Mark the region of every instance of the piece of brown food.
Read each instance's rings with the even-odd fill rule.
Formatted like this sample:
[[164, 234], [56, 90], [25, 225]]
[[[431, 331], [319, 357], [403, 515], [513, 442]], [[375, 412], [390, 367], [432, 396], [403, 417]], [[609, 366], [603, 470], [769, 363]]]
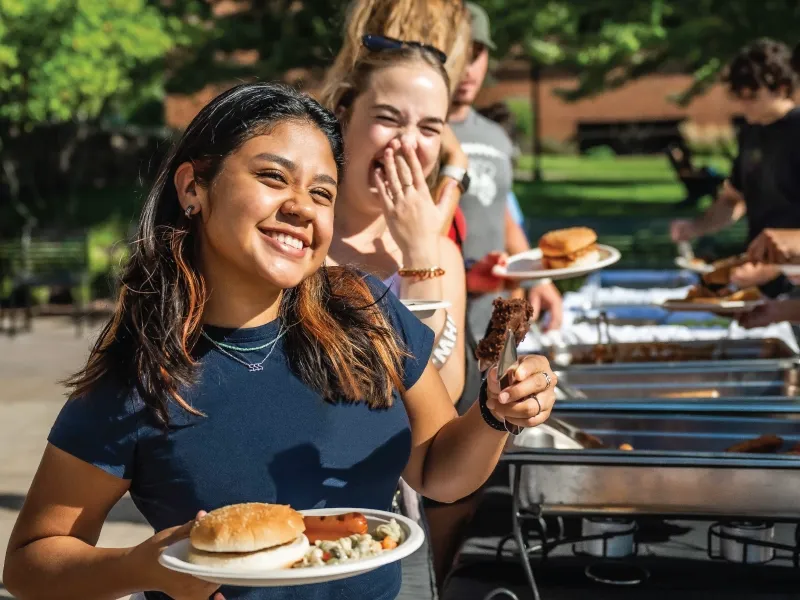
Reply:
[[727, 301], [756, 301], [762, 299], [762, 294], [758, 288], [754, 287], [750, 287], [733, 293], [723, 299]]
[[619, 446], [619, 450], [626, 451], [630, 451], [634, 450], [633, 446], [632, 445], [627, 443], [624, 443]]
[[506, 333], [509, 329], [514, 332], [516, 346], [520, 344], [529, 330], [531, 319], [533, 315], [533, 309], [526, 299], [514, 299], [506, 300], [498, 297], [493, 303], [493, 312], [484, 337], [479, 343], [476, 350], [476, 357], [483, 363], [491, 365], [498, 362], [506, 339]]
[[747, 288], [733, 292], [726, 288], [718, 290], [712, 290], [703, 285], [699, 285], [691, 288], [687, 293], [686, 300], [701, 303], [714, 303], [738, 301], [755, 301], [761, 299], [762, 295], [759, 289], [755, 287]]
[[601, 439], [591, 434], [581, 431], [577, 431], [574, 435], [576, 441], [578, 441], [585, 449], [606, 449], [610, 447], [601, 440]]
[[786, 454], [795, 455], [800, 455], [800, 442], [799, 442], [794, 445], [794, 446], [790, 447], [788, 451], [786, 451]]
[[746, 263], [748, 259], [745, 255], [741, 255], [723, 259], [716, 261], [711, 265], [715, 270], [702, 275], [703, 282], [710, 285], [721, 285], [725, 286], [730, 284], [730, 276], [733, 269]]
[[726, 449], [726, 452], [743, 453], [774, 453], [778, 451], [783, 444], [784, 441], [780, 436], [770, 434], [761, 436], [757, 438], [738, 443]]

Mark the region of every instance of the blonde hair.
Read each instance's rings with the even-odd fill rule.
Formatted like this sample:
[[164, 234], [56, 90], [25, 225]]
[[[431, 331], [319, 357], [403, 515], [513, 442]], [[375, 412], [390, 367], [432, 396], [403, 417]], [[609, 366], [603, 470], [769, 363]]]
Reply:
[[436, 71], [442, 78], [448, 90], [450, 86], [448, 73], [442, 64], [433, 53], [424, 49], [417, 47], [406, 46], [401, 48], [378, 51], [366, 51], [341, 78], [329, 78], [319, 95], [320, 102], [337, 116], [342, 123], [346, 124], [350, 116], [350, 110], [354, 101], [368, 89], [373, 75], [381, 70], [397, 66], [417, 63], [427, 65]]
[[471, 21], [469, 13], [462, 0], [353, 0], [349, 5], [343, 45], [326, 77], [323, 88], [328, 89], [334, 81], [345, 79], [365, 53], [361, 38], [366, 34], [382, 35], [406, 41], [415, 41], [433, 46], [447, 54], [447, 61], [444, 66], [448, 76], [448, 88], [451, 95], [458, 84], [467, 59], [471, 43]]

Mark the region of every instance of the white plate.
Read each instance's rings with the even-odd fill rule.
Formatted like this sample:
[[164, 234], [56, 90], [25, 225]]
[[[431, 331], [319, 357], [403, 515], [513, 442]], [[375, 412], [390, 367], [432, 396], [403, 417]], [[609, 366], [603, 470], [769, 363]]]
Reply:
[[377, 556], [328, 566], [291, 569], [247, 571], [233, 571], [222, 568], [197, 565], [187, 562], [189, 540], [183, 540], [172, 545], [165, 549], [159, 558], [159, 563], [168, 569], [217, 584], [247, 587], [269, 587], [294, 586], [320, 583], [337, 580], [359, 575], [407, 557], [420, 548], [424, 540], [424, 533], [418, 524], [409, 518], [389, 512], [367, 509], [345, 508], [298, 511], [303, 515], [314, 516], [336, 515], [351, 512], [360, 512], [366, 516], [369, 526], [369, 531], [373, 532], [377, 526], [395, 519], [405, 532], [406, 538], [396, 549], [385, 551]]
[[726, 301], [715, 303], [696, 302], [681, 300], [668, 300], [659, 305], [666, 310], [684, 312], [707, 312], [720, 315], [734, 315], [747, 313], [764, 304], [766, 300], [741, 301]]
[[800, 265], [796, 264], [788, 264], [784, 265], [780, 265], [781, 272], [788, 277], [796, 277], [800, 276]]
[[685, 257], [677, 257], [674, 262], [679, 268], [701, 274], [712, 273], [715, 269], [711, 264], [704, 262], [696, 263], [686, 259]]
[[425, 319], [430, 317], [438, 310], [449, 308], [452, 304], [448, 301], [433, 301], [425, 300], [403, 299], [400, 301], [413, 313], [420, 319]]
[[600, 260], [592, 265], [555, 269], [545, 269], [542, 264], [542, 251], [537, 248], [510, 257], [506, 266], [497, 265], [493, 269], [493, 274], [498, 277], [513, 280], [537, 280], [542, 279], [561, 280], [579, 277], [602, 269], [614, 264], [620, 259], [621, 255], [617, 249], [610, 246], [598, 244], [597, 248], [600, 255]]

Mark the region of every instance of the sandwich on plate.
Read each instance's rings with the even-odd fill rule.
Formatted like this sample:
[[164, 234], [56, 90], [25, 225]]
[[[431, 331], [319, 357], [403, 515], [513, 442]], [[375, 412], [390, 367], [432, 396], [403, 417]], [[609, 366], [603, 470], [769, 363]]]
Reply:
[[594, 230], [586, 227], [575, 227], [548, 232], [539, 239], [539, 247], [543, 255], [542, 263], [546, 269], [557, 269], [579, 267], [588, 267], [600, 261], [600, 253], [596, 244], [597, 236]]
[[228, 506], [212, 511], [195, 523], [190, 534], [190, 547], [187, 560], [191, 563], [209, 567], [218, 567], [230, 570], [269, 570], [289, 568], [303, 559], [310, 546], [304, 533], [305, 527], [303, 516], [289, 506], [259, 503], [246, 503]]

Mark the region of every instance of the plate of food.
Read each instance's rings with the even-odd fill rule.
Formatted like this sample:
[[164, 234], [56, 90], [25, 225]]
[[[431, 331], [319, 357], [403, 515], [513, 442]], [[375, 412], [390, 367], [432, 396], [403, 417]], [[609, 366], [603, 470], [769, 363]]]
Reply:
[[171, 545], [162, 552], [158, 562], [165, 568], [217, 584], [250, 587], [294, 586], [327, 582], [359, 575], [407, 557], [421, 547], [425, 535], [417, 523], [401, 515], [378, 510], [346, 508], [297, 511], [286, 505], [247, 503], [228, 506], [213, 511], [195, 523], [189, 538]]
[[425, 319], [431, 317], [436, 311], [449, 308], [452, 304], [448, 301], [439, 301], [408, 299], [401, 299], [401, 302], [413, 313], [420, 319]]
[[549, 232], [541, 237], [537, 248], [510, 257], [505, 265], [498, 265], [493, 268], [493, 274], [498, 277], [513, 280], [534, 280], [545, 279], [558, 280], [579, 277], [612, 265], [620, 259], [621, 255], [617, 249], [607, 245], [597, 244], [597, 235], [592, 229], [585, 227], [574, 227]]
[[713, 290], [703, 285], [697, 285], [690, 289], [685, 299], [679, 300], [668, 300], [659, 305], [665, 310], [675, 311], [709, 312], [721, 315], [735, 315], [750, 312], [766, 302], [758, 288], [748, 288], [741, 290], [733, 291], [728, 288], [724, 288], [720, 290]]

